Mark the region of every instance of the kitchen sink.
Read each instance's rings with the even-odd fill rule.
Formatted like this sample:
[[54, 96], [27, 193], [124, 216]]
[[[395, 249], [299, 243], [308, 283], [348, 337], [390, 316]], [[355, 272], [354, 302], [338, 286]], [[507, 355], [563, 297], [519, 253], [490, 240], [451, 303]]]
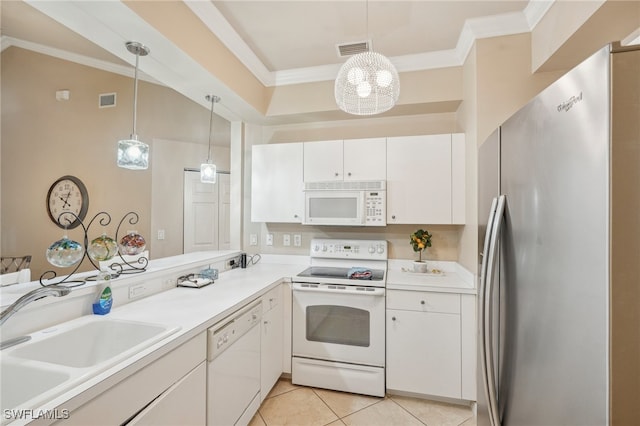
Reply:
[[19, 406], [20, 404], [44, 393], [70, 379], [71, 375], [67, 372], [50, 369], [40, 366], [30, 365], [24, 362], [2, 359], [0, 362], [0, 369], [2, 373], [0, 377], [0, 391], [2, 395], [2, 408], [10, 408]]
[[11, 356], [18, 358], [40, 361], [55, 364], [76, 368], [85, 368], [95, 366], [108, 360], [115, 360], [137, 352], [145, 348], [177, 331], [178, 327], [170, 327], [162, 325], [110, 319], [101, 319], [82, 324], [71, 328], [58, 331], [53, 331], [51, 336], [24, 344], [12, 351]]

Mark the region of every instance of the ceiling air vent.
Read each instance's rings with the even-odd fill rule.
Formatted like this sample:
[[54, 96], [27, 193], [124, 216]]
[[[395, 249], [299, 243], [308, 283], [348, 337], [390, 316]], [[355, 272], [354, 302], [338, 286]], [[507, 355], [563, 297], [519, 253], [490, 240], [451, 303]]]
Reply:
[[369, 51], [371, 48], [371, 44], [370, 40], [366, 40], [368, 41], [364, 41], [346, 44], [341, 44], [337, 45], [338, 55], [340, 57], [346, 57], [365, 52]]

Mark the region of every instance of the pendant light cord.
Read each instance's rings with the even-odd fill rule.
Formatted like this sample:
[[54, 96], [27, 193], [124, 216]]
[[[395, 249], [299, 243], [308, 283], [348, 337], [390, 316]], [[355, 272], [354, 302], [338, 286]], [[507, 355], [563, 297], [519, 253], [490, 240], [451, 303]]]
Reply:
[[208, 153], [207, 162], [209, 163], [211, 160], [211, 148], [213, 136], [213, 120], [214, 110], [215, 100], [215, 96], [211, 96], [211, 113], [210, 117], [209, 136], [209, 142]]
[[[368, 41], [369, 39], [369, 17], [368, 0], [365, 1], [366, 7], [366, 15], [365, 13], [366, 21], [366, 36]], [[369, 46], [369, 51], [372, 51], [371, 46]]]
[[139, 53], [136, 53], [136, 62], [134, 76], [134, 91], [133, 114], [133, 126], [132, 139], [137, 140], [136, 123], [137, 115], [137, 102], [138, 80], [138, 75], [139, 57]]
[[209, 142], [207, 162], [210, 163], [211, 159], [211, 151], [213, 136], [213, 127], [214, 113], [214, 109], [215, 103], [219, 102], [220, 98], [215, 95], [208, 95], [204, 98], [211, 101], [211, 112], [210, 116], [209, 137]]

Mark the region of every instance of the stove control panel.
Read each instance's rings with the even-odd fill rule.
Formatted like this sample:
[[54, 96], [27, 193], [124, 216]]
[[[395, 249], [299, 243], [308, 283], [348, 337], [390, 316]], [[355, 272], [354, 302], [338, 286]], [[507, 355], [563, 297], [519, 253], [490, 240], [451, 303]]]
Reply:
[[315, 239], [311, 240], [310, 255], [313, 258], [350, 259], [377, 260], [387, 260], [388, 256], [388, 250], [387, 241], [383, 240], [355, 240], [321, 239]]

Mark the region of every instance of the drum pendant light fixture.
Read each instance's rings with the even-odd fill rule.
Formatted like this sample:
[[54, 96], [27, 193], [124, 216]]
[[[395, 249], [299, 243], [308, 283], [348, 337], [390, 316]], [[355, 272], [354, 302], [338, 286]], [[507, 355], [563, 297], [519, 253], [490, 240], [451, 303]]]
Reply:
[[[345, 112], [356, 115], [374, 115], [387, 111], [394, 107], [398, 99], [400, 90], [399, 77], [396, 69], [389, 59], [378, 53], [370, 50], [355, 55], [348, 59], [341, 68], [335, 82], [335, 97], [338, 107]], [[368, 22], [368, 3], [367, 1], [366, 13], [367, 39], [369, 35]]]
[[127, 50], [136, 55], [136, 60], [134, 80], [133, 124], [133, 130], [130, 139], [122, 140], [118, 141], [117, 160], [117, 165], [122, 168], [137, 170], [144, 170], [148, 168], [149, 156], [149, 145], [139, 140], [136, 131], [137, 94], [138, 84], [138, 75], [139, 57], [148, 55], [150, 51], [149, 48], [137, 42], [130, 41], [126, 43]]
[[211, 102], [211, 110], [209, 132], [209, 138], [208, 153], [207, 162], [201, 164], [200, 172], [201, 174], [201, 182], [215, 184], [217, 175], [216, 170], [216, 165], [212, 163], [211, 156], [212, 143], [213, 135], [213, 123], [214, 107], [215, 103], [220, 102], [220, 97], [213, 95], [208, 95], [205, 97], [207, 101]]

